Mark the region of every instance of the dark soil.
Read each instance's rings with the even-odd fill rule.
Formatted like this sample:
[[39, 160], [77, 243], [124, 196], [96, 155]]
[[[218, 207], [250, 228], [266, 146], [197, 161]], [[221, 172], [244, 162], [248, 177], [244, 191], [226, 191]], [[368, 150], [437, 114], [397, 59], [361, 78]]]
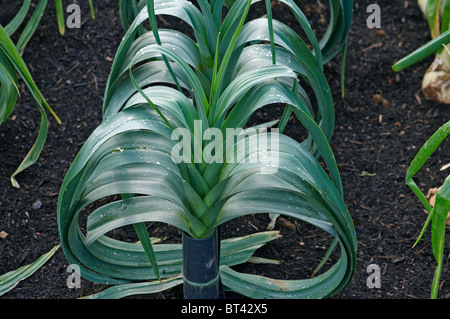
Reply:
[[[421, 146], [437, 128], [448, 120], [450, 113], [448, 106], [432, 104], [424, 99], [420, 91], [422, 77], [432, 58], [397, 74], [391, 70], [392, 64], [430, 39], [427, 26], [415, 1], [382, 1], [382, 29], [368, 29], [366, 7], [375, 1], [366, 0], [355, 3], [353, 26], [350, 37], [346, 74], [346, 99], [340, 97], [340, 59], [335, 59], [326, 66], [325, 72], [334, 95], [336, 112], [336, 129], [332, 144], [342, 176], [346, 203], [353, 218], [358, 239], [358, 262], [356, 274], [351, 284], [332, 298], [342, 299], [427, 299], [436, 264], [432, 255], [429, 229], [419, 245], [412, 248], [426, 218], [423, 208], [404, 182], [405, 173], [411, 161]], [[0, 230], [8, 234], [5, 239], [0, 239], [0, 275], [33, 262], [60, 242], [56, 219], [57, 195], [66, 171], [82, 145], [101, 121], [101, 106], [104, 89], [114, 55], [123, 33], [118, 14], [117, 0], [95, 1], [97, 19], [91, 20], [87, 1], [81, 1], [83, 26], [79, 29], [67, 29], [64, 36], [59, 35], [51, 0], [39, 27], [23, 55], [38, 86], [63, 123], [59, 125], [51, 118], [47, 142], [38, 162], [19, 175], [20, 189], [12, 188], [9, 179], [32, 145], [38, 132], [40, 113], [25, 85], [21, 84], [21, 97], [11, 117], [0, 126]], [[260, 251], [259, 255], [282, 260], [279, 266], [242, 265], [239, 270], [284, 279], [307, 278], [324, 255], [331, 241], [330, 237], [312, 227], [291, 220], [275, 225], [283, 236]], [[106, 286], [82, 280], [81, 289], [69, 289], [66, 284], [68, 263], [60, 249], [41, 269], [2, 297], [6, 299], [72, 299], [102, 291]], [[446, 175], [438, 169], [448, 162], [448, 142], [444, 142], [417, 177], [418, 185], [424, 190], [441, 185]], [[260, 215], [234, 221], [222, 228], [222, 237], [232, 237], [266, 229], [270, 218]], [[6, 24], [18, 10], [21, 2], [0, 0], [0, 23]], [[439, 298], [450, 298], [450, 273], [448, 269], [448, 239]], [[366, 267], [376, 263], [381, 269], [381, 288], [368, 288], [366, 281], [369, 275]], [[151, 227], [152, 235], [172, 240], [180, 237], [178, 232], [155, 223]], [[138, 296], [134, 298], [182, 298], [182, 287], [178, 287], [153, 296]], [[267, 120], [280, 115], [276, 108], [264, 108], [256, 116]], [[293, 121], [286, 130], [292, 137], [298, 138], [297, 122]], [[319, 18], [311, 18], [311, 24], [319, 30], [324, 28]], [[315, 7], [310, 6], [308, 11], [314, 16]], [[279, 17], [287, 23], [292, 16]], [[373, 96], [385, 99], [383, 104]], [[229, 293], [228, 297], [240, 297]]]

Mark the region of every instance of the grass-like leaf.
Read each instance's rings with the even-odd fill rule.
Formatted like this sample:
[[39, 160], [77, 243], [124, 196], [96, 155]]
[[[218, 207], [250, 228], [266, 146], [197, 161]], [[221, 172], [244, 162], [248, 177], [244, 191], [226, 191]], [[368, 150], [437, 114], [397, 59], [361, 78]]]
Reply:
[[442, 49], [444, 45], [450, 42], [450, 30], [448, 30], [431, 40], [424, 45], [400, 60], [393, 65], [393, 71], [400, 71], [420, 61]]
[[[124, 284], [111, 287], [97, 294], [87, 296], [82, 299], [115, 299], [127, 297], [139, 294], [150, 294], [159, 292], [174, 287], [183, 283], [183, 277], [181, 273], [182, 257], [182, 248], [181, 244], [164, 245], [155, 245], [155, 250], [164, 271], [165, 277], [160, 281], [155, 281]], [[267, 242], [279, 238], [279, 232], [259, 232], [251, 235], [223, 240], [221, 246], [221, 265], [232, 266], [251, 260], [255, 251]], [[136, 267], [137, 265], [146, 264], [140, 246], [135, 244], [126, 244], [108, 239], [103, 239], [106, 249], [100, 254], [104, 259], [107, 254], [111, 255], [110, 261], [119, 259], [130, 267]], [[263, 263], [275, 263], [271, 260], [261, 259], [254, 259], [258, 262]], [[129, 253], [130, 249], [134, 253], [131, 259]], [[96, 250], [102, 249], [97, 246]], [[122, 247], [125, 245], [129, 247]]]
[[40, 257], [34, 262], [31, 264], [21, 267], [16, 270], [7, 273], [0, 276], [0, 296], [6, 293], [11, 290], [16, 286], [23, 280], [31, 276], [37, 270], [49, 260], [59, 248], [61, 245], [56, 245], [55, 247], [45, 254]]
[[2, 121], [6, 120], [6, 118], [11, 112], [17, 98], [17, 93], [12, 92], [12, 87], [18, 88], [17, 77], [12, 73], [17, 72], [20, 76], [27, 86], [39, 107], [41, 114], [41, 123], [38, 136], [33, 146], [17, 169], [11, 177], [11, 181], [14, 187], [20, 187], [15, 178], [18, 174], [34, 163], [38, 158], [44, 146], [48, 129], [48, 121], [45, 108], [54, 116], [58, 123], [62, 123], [58, 117], [50, 107], [35, 83], [25, 63], [19, 53], [16, 47], [2, 26], [0, 26], [0, 52], [1, 50], [0, 60], [2, 69], [6, 70], [6, 76], [1, 77], [2, 83], [6, 89], [1, 91], [3, 104], [0, 105], [0, 115], [3, 115]]
[[63, 35], [65, 34], [65, 26], [64, 11], [63, 7], [62, 0], [55, 0], [55, 6], [57, 22], [60, 34]]
[[21, 53], [23, 53], [25, 47], [33, 35], [38, 26], [41, 19], [44, 11], [47, 5], [48, 0], [40, 0], [34, 11], [32, 16], [22, 32], [22, 33], [19, 39], [16, 44], [17, 50]]
[[420, 169], [448, 135], [450, 132], [450, 120], [437, 130], [422, 147], [411, 163], [406, 175], [405, 181], [424, 206], [428, 213], [428, 216], [420, 234], [414, 245], [418, 243], [424, 234], [430, 222], [432, 223], [432, 247], [434, 257], [438, 265], [436, 269], [432, 285], [431, 298], [437, 298], [439, 286], [439, 279], [441, 275], [443, 259], [443, 254], [445, 238], [445, 230], [448, 213], [450, 210], [450, 177], [447, 177], [443, 184], [436, 195], [435, 207], [432, 207], [413, 179], [414, 176]]

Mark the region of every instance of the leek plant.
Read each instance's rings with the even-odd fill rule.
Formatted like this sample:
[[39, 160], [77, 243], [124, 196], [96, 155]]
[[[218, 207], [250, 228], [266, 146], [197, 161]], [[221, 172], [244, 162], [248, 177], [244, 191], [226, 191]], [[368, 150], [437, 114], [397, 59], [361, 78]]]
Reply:
[[[41, 112], [41, 123], [38, 136], [32, 148], [19, 166], [10, 178], [11, 182], [14, 187], [21, 188], [16, 179], [18, 174], [33, 164], [38, 158], [44, 146], [48, 130], [48, 119], [45, 108], [54, 116], [58, 123], [62, 123], [58, 117], [50, 107], [35, 83], [24, 61], [21, 57], [26, 46], [38, 27], [44, 12], [48, 4], [48, 0], [40, 0], [37, 4], [27, 23], [23, 26], [23, 30], [15, 44], [11, 38], [25, 22], [26, 17], [30, 11], [32, 2], [31, 0], [24, 0], [19, 10], [11, 21], [4, 26], [0, 25], [0, 124], [6, 121], [13, 111], [19, 97], [18, 87], [19, 75], [29, 89], [38, 105]], [[30, 265], [24, 266], [0, 276], [0, 296], [11, 290], [21, 281], [29, 277], [47, 261], [52, 257], [60, 245], [57, 245], [48, 252], [44, 254]], [[65, 27], [62, 0], [55, 0], [56, 12], [60, 33], [64, 34]], [[89, 0], [92, 17], [95, 18], [92, 2], [93, 1]]]
[[4, 294], [13, 289], [23, 280], [24, 280], [32, 275], [50, 259], [56, 252], [59, 249], [60, 245], [57, 245], [48, 252], [42, 255], [36, 260], [32, 263], [28, 265], [23, 266], [15, 270], [8, 272], [4, 274], [0, 275], [0, 297]]
[[450, 0], [419, 0], [418, 4], [425, 16], [427, 20], [432, 40], [427, 43], [399, 61], [393, 67], [394, 71], [399, 71], [413, 64], [418, 62], [435, 53], [435, 58], [423, 77], [421, 90], [425, 98], [434, 102], [450, 104], [450, 54], [448, 50], [445, 46], [450, 43], [450, 33], [449, 29], [450, 19]]
[[437, 298], [439, 289], [439, 282], [442, 272], [446, 224], [450, 207], [450, 174], [446, 179], [436, 194], [435, 203], [433, 207], [429, 203], [426, 198], [413, 179], [415, 175], [448, 135], [450, 132], [450, 121], [439, 128], [422, 147], [411, 163], [406, 176], [406, 183], [418, 198], [424, 206], [428, 213], [428, 216], [423, 228], [414, 246], [417, 244], [422, 237], [430, 222], [432, 223], [431, 239], [433, 255], [437, 263], [437, 265], [432, 283], [431, 292], [431, 299]]
[[[24, 0], [19, 10], [11, 21], [5, 26], [0, 25], [0, 68], [2, 72], [0, 72], [0, 124], [6, 121], [13, 111], [18, 99], [18, 74], [22, 78], [25, 83], [32, 94], [41, 112], [41, 122], [38, 136], [32, 148], [11, 177], [11, 182], [13, 186], [19, 188], [20, 186], [16, 179], [18, 174], [36, 162], [44, 146], [48, 131], [48, 119], [44, 109], [46, 109], [53, 115], [59, 124], [62, 122], [50, 107], [36, 85], [25, 63], [21, 57], [26, 46], [38, 27], [44, 12], [48, 4], [48, 0], [39, 0], [30, 18], [23, 28], [22, 33], [15, 44], [11, 38], [24, 23], [31, 8], [32, 0]], [[55, 0], [56, 15], [60, 33], [64, 35], [65, 29], [65, 24], [62, 0]], [[89, 1], [92, 17], [95, 17], [92, 0]]]
[[[422, 83], [422, 92], [427, 99], [440, 103], [450, 103], [449, 83], [450, 79], [450, 53], [446, 46], [450, 41], [450, 0], [419, 0], [418, 4], [427, 19], [432, 39], [427, 43], [399, 61], [393, 67], [394, 71], [400, 71], [434, 54], [435, 58], [432, 64], [427, 70]], [[445, 237], [445, 230], [448, 213], [450, 209], [450, 177], [447, 177], [437, 193], [434, 207], [432, 207], [413, 179], [415, 175], [447, 136], [450, 132], [450, 122], [447, 122], [433, 134], [420, 150], [411, 163], [406, 175], [405, 181], [424, 206], [428, 213], [428, 217], [414, 246], [418, 243], [431, 221], [432, 224], [432, 245], [433, 255], [437, 263], [431, 289], [431, 298], [435, 299], [438, 295], [440, 277], [442, 272]]]
[[[18, 174], [33, 164], [38, 158], [44, 146], [48, 129], [48, 121], [46, 109], [52, 114], [59, 123], [61, 123], [58, 117], [50, 107], [35, 83], [24, 61], [21, 56], [29, 40], [30, 40], [38, 26], [44, 11], [47, 5], [47, 0], [40, 0], [33, 12], [30, 18], [23, 28], [22, 32], [15, 44], [10, 37], [16, 33], [19, 28], [24, 22], [30, 9], [31, 4], [31, 0], [24, 0], [20, 9], [11, 21], [5, 26], [0, 25], [0, 124], [6, 121], [13, 111], [18, 99], [18, 86], [19, 76], [27, 86], [39, 107], [41, 114], [41, 122], [38, 136], [33, 146], [22, 162], [10, 178], [13, 186], [19, 188], [20, 186], [15, 178]], [[5, 274], [0, 275], [0, 296], [11, 290], [21, 281], [29, 277], [54, 255], [61, 245], [57, 245], [48, 252], [44, 254], [31, 264], [9, 272]]]
[[11, 114], [17, 102], [18, 96], [18, 74], [25, 83], [32, 94], [41, 112], [41, 122], [39, 132], [36, 140], [33, 146], [22, 162], [11, 177], [11, 182], [14, 187], [20, 187], [16, 179], [17, 174], [18, 174], [33, 164], [38, 158], [44, 146], [48, 130], [48, 119], [46, 113], [46, 109], [54, 116], [59, 124], [61, 121], [50, 107], [42, 94], [36, 85], [21, 55], [27, 43], [34, 33], [39, 23], [47, 4], [47, 0], [41, 0], [37, 5], [31, 17], [25, 26], [16, 44], [12, 41], [10, 36], [16, 32], [18, 28], [22, 25], [30, 8], [31, 0], [25, 0], [20, 9], [13, 19], [4, 27], [0, 25], [0, 88], [0, 123], [5, 122]]
[[[272, 18], [271, 1], [265, 1], [267, 15], [249, 21], [248, 14], [256, 0], [199, 0], [196, 6], [187, 0], [129, 2], [129, 10], [121, 9], [126, 32], [116, 53], [105, 91], [102, 122], [83, 145], [66, 174], [59, 193], [57, 215], [62, 248], [69, 263], [78, 265], [82, 276], [89, 280], [114, 286], [91, 298], [114, 298], [161, 291], [180, 284], [200, 286], [186, 279], [184, 270], [185, 252], [182, 244], [163, 244], [151, 237], [146, 227], [148, 223], [161, 222], [178, 228], [185, 238], [200, 240], [212, 238], [227, 221], [251, 214], [267, 214], [288, 216], [311, 224], [333, 236], [328, 256], [340, 245], [340, 258], [327, 270], [311, 279], [280, 280], [237, 272], [232, 266], [254, 260], [270, 263], [274, 261], [253, 257], [256, 249], [279, 236], [277, 232], [263, 232], [220, 241], [219, 276], [211, 281], [250, 298], [320, 298], [333, 295], [348, 285], [354, 275], [356, 260], [356, 234], [351, 217], [344, 202], [342, 184], [336, 161], [329, 143], [334, 129], [334, 108], [329, 86], [323, 73], [323, 65], [344, 47], [351, 21], [352, 1], [330, 0], [330, 26], [321, 41], [317, 39], [301, 9], [291, 0], [278, 1], [290, 9], [306, 35], [305, 40], [285, 24]], [[249, 118], [259, 109], [270, 104], [285, 105], [283, 116], [256, 127], [248, 127]], [[185, 22], [192, 30], [191, 36], [174, 29], [158, 29], [156, 18], [162, 14]], [[282, 133], [293, 114], [306, 129], [309, 134], [301, 143]], [[110, 231], [132, 224], [139, 241], [133, 243], [115, 238]], [[147, 20], [150, 24], [150, 32], [143, 25]], [[88, 215], [83, 226], [81, 216]], [[305, 85], [314, 93], [308, 95]]]

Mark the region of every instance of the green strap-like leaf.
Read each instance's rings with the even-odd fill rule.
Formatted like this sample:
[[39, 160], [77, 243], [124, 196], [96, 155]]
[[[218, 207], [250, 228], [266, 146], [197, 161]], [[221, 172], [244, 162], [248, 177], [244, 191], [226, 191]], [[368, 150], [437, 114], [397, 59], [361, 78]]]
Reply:
[[53, 111], [49, 106], [34, 82], [28, 69], [25, 63], [18, 52], [14, 44], [6, 33], [3, 27], [0, 25], [0, 48], [20, 75], [32, 94], [35, 100], [38, 104], [42, 111], [44, 111], [44, 106], [46, 107], [59, 123], [62, 123]]
[[435, 53], [444, 47], [442, 46], [450, 42], [450, 30], [447, 31], [439, 35], [439, 36], [428, 42], [424, 45], [400, 60], [393, 65], [393, 70], [397, 72], [402, 70], [422, 60]]
[[57, 245], [45, 254], [40, 257], [33, 263], [19, 268], [19, 269], [9, 272], [0, 276], [0, 296], [6, 293], [11, 290], [16, 286], [23, 280], [31, 276], [32, 275], [53, 256], [60, 246], [61, 245]]
[[439, 146], [442, 142], [450, 133], [450, 121], [439, 128], [422, 147], [411, 163], [406, 173], [405, 182], [421, 202], [429, 213], [427, 219], [423, 228], [419, 236], [414, 245], [418, 243], [425, 231], [434, 214], [431, 206], [423, 193], [416, 184], [413, 177], [420, 169], [428, 159], [434, 152]]
[[[158, 260], [164, 263], [164, 252], [172, 254], [175, 259], [170, 262], [176, 265], [178, 273], [160, 281], [154, 281], [139, 283], [122, 284], [114, 286], [96, 294], [84, 297], [84, 299], [114, 299], [137, 295], [150, 294], [163, 291], [183, 283], [183, 278], [181, 274], [182, 256], [182, 248], [181, 244], [164, 244], [160, 245], [155, 245], [156, 254], [158, 255]], [[273, 240], [279, 237], [278, 232], [262, 232], [242, 237], [226, 239], [221, 242], [221, 264], [231, 266], [242, 263], [250, 259], [256, 250], [268, 241]], [[127, 246], [128, 255], [130, 250], [138, 249], [139, 245], [115, 241], [111, 241], [111, 239], [105, 239], [113, 245]], [[127, 255], [125, 262], [134, 261], [137, 256]], [[124, 253], [118, 250], [113, 252], [115, 256], [119, 256]], [[104, 256], [103, 251], [101, 256]], [[136, 246], [131, 248], [129, 246]]]
[[5, 32], [10, 36], [15, 33], [20, 26], [23, 22], [29, 10], [31, 4], [31, 0], [24, 0], [21, 7], [12, 20], [5, 26], [4, 27]]
[[332, 288], [338, 284], [345, 271], [345, 263], [340, 263], [335, 265], [323, 275], [318, 277], [300, 280], [281, 280], [255, 275], [239, 273], [226, 266], [221, 266], [220, 271], [221, 279], [224, 286], [247, 297], [257, 299], [314, 299], [326, 297], [334, 293]]
[[109, 288], [99, 293], [87, 296], [81, 299], [118, 299], [135, 295], [140, 295], [157, 293], [174, 287], [183, 283], [183, 277], [180, 275], [178, 275], [161, 281], [157, 281], [138, 283], [133, 283], [118, 285]]
[[444, 0], [443, 6], [442, 19], [440, 33], [443, 33], [449, 29], [450, 21], [450, 0]]
[[55, 5], [57, 21], [58, 26], [60, 34], [63, 35], [64, 35], [65, 31], [65, 25], [64, 12], [63, 7], [62, 0], [55, 0]]
[[439, 128], [426, 142], [419, 151], [411, 163], [406, 174], [405, 182], [422, 203], [428, 212], [428, 216], [420, 234], [415, 243], [414, 246], [418, 243], [424, 234], [430, 222], [432, 222], [432, 246], [434, 258], [438, 264], [433, 280], [431, 294], [431, 298], [437, 298], [439, 287], [439, 281], [442, 270], [443, 256], [445, 237], [445, 232], [448, 213], [450, 210], [450, 177], [447, 177], [444, 183], [436, 194], [435, 206], [432, 207], [413, 179], [414, 176], [444, 140], [450, 133], [450, 121]]
[[157, 280], [161, 280], [160, 272], [159, 269], [157, 261], [151, 241], [146, 228], [145, 223], [134, 223], [133, 226], [136, 233], [144, 249], [151, 266], [156, 275]]
[[433, 254], [437, 264], [432, 284], [431, 296], [432, 300], [437, 298], [440, 284], [440, 279], [443, 266], [443, 261], [445, 242], [446, 225], [448, 214], [450, 210], [450, 176], [446, 178], [444, 183], [436, 195], [433, 217], [432, 224], [432, 244]]
[[41, 122], [38, 135], [36, 140], [32, 147], [16, 170], [11, 176], [10, 179], [13, 186], [20, 189], [20, 186], [16, 179], [16, 176], [30, 166], [36, 162], [44, 146], [46, 139], [48, 131], [48, 120], [45, 112], [41, 112]]
[[93, 0], [88, 0], [90, 8], [91, 15], [94, 20], [95, 18], [95, 12], [94, 7], [92, 1]]
[[[319, 113], [316, 119], [317, 123], [321, 122], [321, 128], [329, 140], [334, 132], [334, 112], [333, 103], [329, 87], [323, 74], [322, 69], [306, 44], [294, 31], [283, 24], [275, 20], [273, 24], [275, 36], [275, 43], [290, 51], [293, 55], [290, 59], [299, 59], [295, 62], [302, 64], [302, 69], [293, 70], [302, 74], [314, 91], [318, 103]], [[268, 32], [267, 22], [263, 19], [257, 19], [245, 25], [241, 33], [237, 46], [253, 41], [257, 40], [271, 41]]]
[[0, 81], [1, 85], [0, 90], [0, 123], [4, 122], [9, 116], [12, 112], [16, 104], [18, 96], [18, 81], [17, 74], [13, 65], [9, 61], [4, 53], [0, 49]]
[[[10, 66], [13, 66], [27, 86], [38, 105], [41, 112], [41, 123], [38, 136], [33, 146], [17, 169], [11, 177], [11, 181], [14, 187], [19, 187], [19, 185], [15, 178], [17, 175], [35, 162], [39, 156], [45, 143], [48, 127], [48, 121], [45, 109], [46, 107], [59, 123], [62, 123], [50, 107], [36, 85], [25, 63], [21, 57], [14, 44], [2, 26], [0, 26], [0, 49], [3, 53], [2, 58], [6, 58], [9, 62], [2, 63], [2, 68], [9, 68], [9, 75], [11, 71]], [[10, 115], [12, 108], [11, 104], [3, 105], [0, 108], [5, 108], [6, 111], [1, 110], [1, 113]], [[11, 96], [12, 92], [7, 94]], [[16, 83], [13, 84], [17, 87]]]
[[17, 49], [21, 54], [24, 50], [26, 45], [36, 30], [42, 17], [44, 11], [47, 5], [48, 0], [40, 0], [32, 16], [27, 24], [24, 29], [17, 43], [16, 44]]
[[[83, 275], [93, 281], [114, 284], [128, 284], [112, 292], [114, 296], [133, 295], [135, 289], [161, 289], [167, 285], [177, 284], [181, 265], [178, 247], [153, 244], [145, 229], [144, 222], [161, 222], [171, 225], [196, 238], [203, 238], [228, 221], [249, 214], [280, 214], [307, 222], [329, 233], [340, 248], [340, 258], [332, 267], [312, 280], [281, 281], [237, 273], [226, 267], [221, 271], [227, 287], [251, 297], [321, 297], [331, 295], [347, 285], [355, 272], [356, 256], [356, 236], [351, 217], [344, 203], [342, 185], [337, 165], [329, 143], [334, 129], [334, 110], [330, 90], [323, 72], [323, 61], [334, 55], [345, 42], [350, 1], [331, 1], [332, 21], [325, 38], [318, 42], [303, 13], [293, 1], [285, 1], [306, 33], [310, 46], [295, 32], [284, 24], [269, 17], [244, 22], [253, 1], [199, 1], [198, 8], [186, 1], [146, 0], [123, 8], [123, 22], [131, 11], [135, 18], [119, 46], [107, 85], [103, 107], [104, 120], [85, 143], [66, 174], [58, 201], [58, 221], [63, 249], [69, 262], [79, 264]], [[302, 144], [284, 135], [268, 134], [267, 138], [280, 137], [266, 148], [250, 137], [251, 127], [242, 132], [243, 138], [213, 150], [215, 154], [235, 155], [247, 143], [251, 149], [244, 151], [243, 161], [211, 163], [195, 161], [208, 146], [202, 139], [209, 128], [219, 128], [223, 134], [229, 128], [241, 129], [258, 108], [275, 103], [288, 105], [280, 125], [285, 127], [292, 111], [310, 134]], [[236, 250], [224, 254], [225, 246], [220, 249], [223, 266], [229, 266], [247, 261], [263, 242], [246, 245], [237, 242]], [[179, 32], [156, 29], [156, 15], [166, 14], [184, 21], [193, 29], [193, 41]], [[126, 243], [107, 237], [110, 231], [127, 225], [134, 225], [143, 244]], [[174, 163], [172, 152], [182, 134], [178, 129], [188, 133], [189, 163]], [[87, 234], [80, 229], [79, 219], [92, 204], [97, 208], [87, 216]], [[128, 285], [130, 281], [159, 279], [163, 281], [150, 287]], [[299, 76], [312, 90], [318, 107], [313, 107], [306, 88], [300, 87]], [[141, 34], [142, 23], [149, 17], [153, 31]], [[230, 8], [222, 22], [222, 4]], [[328, 174], [316, 160], [323, 157]], [[123, 199], [103, 201], [119, 194]], [[279, 160], [274, 162], [263, 160], [273, 156]], [[172, 88], [178, 82], [183, 91]]]
[[430, 29], [432, 38], [436, 38], [439, 34], [440, 30], [440, 8], [441, 0], [428, 0], [426, 4], [425, 16], [427, 20], [429, 28]]

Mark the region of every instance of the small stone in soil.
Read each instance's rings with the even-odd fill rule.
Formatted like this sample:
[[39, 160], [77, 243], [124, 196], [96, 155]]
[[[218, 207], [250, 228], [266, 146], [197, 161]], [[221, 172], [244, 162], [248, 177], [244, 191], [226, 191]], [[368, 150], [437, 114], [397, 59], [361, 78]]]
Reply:
[[35, 210], [37, 210], [41, 208], [42, 206], [42, 202], [39, 200], [37, 200], [37, 201], [33, 203], [32, 208]]

